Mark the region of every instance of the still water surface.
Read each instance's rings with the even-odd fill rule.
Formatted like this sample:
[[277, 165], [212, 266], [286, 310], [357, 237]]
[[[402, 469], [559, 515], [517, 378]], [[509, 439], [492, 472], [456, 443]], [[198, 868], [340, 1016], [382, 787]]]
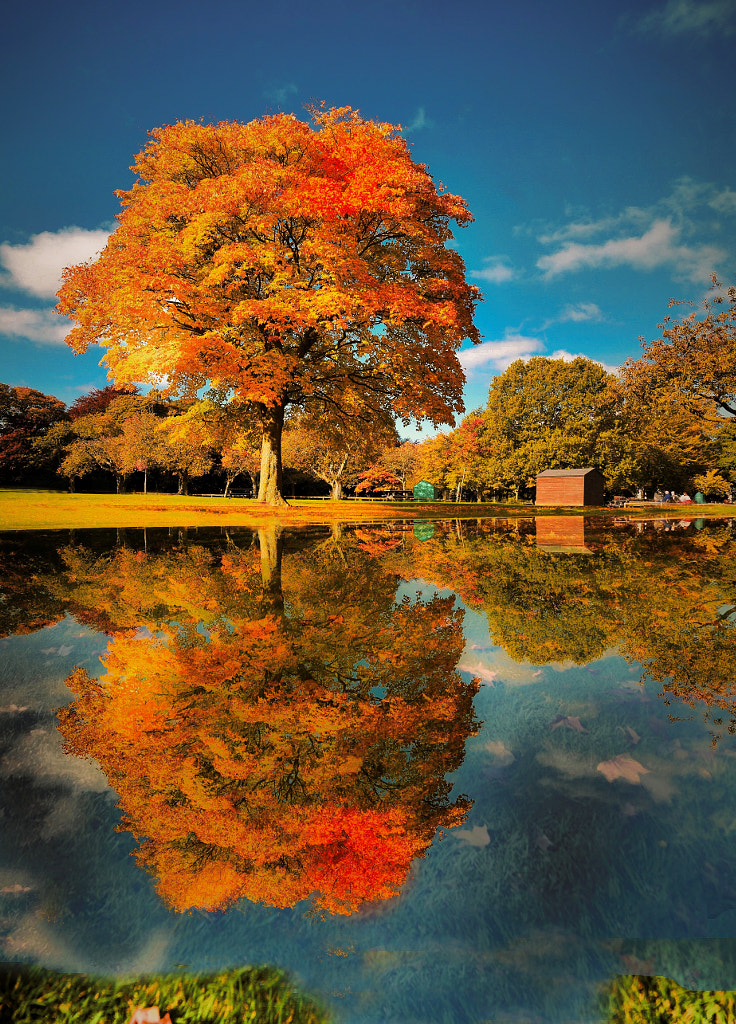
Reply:
[[625, 524], [604, 533], [581, 518], [277, 530], [91, 531], [0, 535], [0, 931], [2, 958], [72, 971], [128, 973], [269, 963], [288, 968], [347, 1024], [594, 1021], [596, 986], [617, 973], [664, 974], [695, 988], [736, 988], [736, 685], [736, 531], [733, 521]]

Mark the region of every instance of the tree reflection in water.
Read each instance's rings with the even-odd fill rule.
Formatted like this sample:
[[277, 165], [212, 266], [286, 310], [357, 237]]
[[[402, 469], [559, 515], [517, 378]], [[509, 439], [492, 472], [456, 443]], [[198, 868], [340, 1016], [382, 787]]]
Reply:
[[515, 660], [539, 665], [567, 662], [581, 666], [614, 650], [642, 668], [642, 684], [650, 680], [661, 684], [663, 699], [703, 710], [717, 740], [725, 716], [730, 719], [729, 732], [736, 732], [736, 543], [735, 520], [712, 523], [700, 530], [687, 520], [675, 525], [664, 520], [623, 525], [618, 529], [604, 531], [581, 518], [557, 532], [556, 544], [548, 543], [553, 532], [545, 522], [539, 539], [533, 519], [525, 522], [484, 521], [477, 529], [446, 530], [414, 550], [412, 572], [433, 584], [457, 590], [469, 606], [484, 610], [491, 638]]
[[77, 602], [102, 618], [111, 635], [99, 680], [78, 668], [67, 681], [77, 700], [58, 713], [68, 752], [96, 758], [119, 795], [123, 826], [139, 840], [135, 856], [155, 876], [159, 893], [173, 909], [221, 909], [242, 898], [284, 908], [311, 896], [318, 910], [349, 914], [367, 901], [394, 895], [438, 831], [463, 822], [470, 802], [462, 796], [452, 801], [446, 775], [462, 763], [466, 738], [478, 729], [471, 704], [478, 685], [464, 682], [455, 668], [463, 650], [462, 615], [451, 598], [394, 602], [398, 581], [353, 537], [314, 538], [284, 553], [283, 535], [273, 528], [259, 531], [258, 543], [243, 549], [232, 543], [222, 556], [187, 546], [181, 558], [120, 550], [102, 566], [82, 548], [65, 552]]
[[[161, 966], [188, 963], [195, 969], [262, 958], [300, 972], [319, 992], [340, 992], [345, 1019], [378, 1020], [587, 1019], [581, 1004], [605, 976], [639, 970], [668, 975], [691, 988], [730, 988], [736, 969], [734, 934], [733, 824], [736, 819], [733, 740], [725, 736], [714, 751], [700, 722], [666, 722], [680, 696], [726, 721], [733, 707], [735, 534], [730, 523], [623, 523], [610, 532], [569, 520], [536, 532], [534, 520], [444, 523], [268, 534], [205, 531], [170, 537], [161, 532], [55, 537], [48, 559], [38, 536], [24, 549], [17, 538], [0, 537], [18, 571], [4, 579], [0, 626], [19, 635], [66, 615], [54, 629], [8, 641], [9, 666], [35, 656], [39, 678], [64, 679], [76, 658], [90, 670], [105, 639], [109, 642], [104, 680], [80, 680], [78, 710], [66, 728], [72, 743], [103, 756], [157, 883], [181, 902], [236, 898], [241, 882], [259, 899], [281, 901], [312, 892], [316, 905], [347, 910], [384, 889], [393, 892], [436, 825], [458, 820], [464, 809], [446, 792], [444, 772], [461, 761], [465, 735], [473, 729], [471, 690], [458, 687], [454, 666], [462, 644], [452, 591], [466, 602], [464, 664], [489, 682], [474, 701], [486, 724], [452, 779], [475, 800], [466, 825], [432, 848], [400, 898], [376, 912], [317, 920], [243, 903], [235, 913], [171, 917], [128, 855], [133, 839], [109, 834], [118, 817], [99, 788], [71, 800], [71, 784], [53, 759], [26, 767], [49, 721], [19, 687], [5, 698], [29, 709], [5, 715], [6, 866], [15, 890], [5, 896], [13, 956], [46, 962], [63, 943], [68, 971], [151, 962], [152, 937], [171, 936]], [[208, 865], [221, 889], [198, 893], [199, 871]], [[399, 595], [419, 589], [424, 598], [401, 605]], [[78, 627], [77, 620], [106, 631], [107, 638]]]
[[534, 521], [485, 520], [477, 524], [435, 523], [432, 533], [386, 528], [283, 534], [274, 529], [199, 544], [197, 538], [109, 550], [74, 543], [54, 554], [53, 571], [44, 573], [39, 554], [30, 550], [28, 572], [17, 571], [2, 612], [16, 633], [57, 618], [65, 610], [110, 635], [104, 675], [96, 681], [78, 669], [69, 680], [78, 700], [60, 716], [69, 750], [98, 759], [120, 796], [125, 825], [139, 839], [137, 858], [151, 870], [171, 906], [222, 907], [242, 897], [284, 907], [311, 895], [319, 908], [349, 913], [367, 900], [393, 895], [438, 830], [462, 821], [468, 803], [451, 799], [445, 776], [462, 762], [465, 739], [478, 728], [471, 709], [475, 686], [462, 682], [455, 669], [463, 650], [461, 614], [448, 597], [394, 604], [395, 591], [402, 578], [456, 591], [469, 606], [485, 613], [492, 641], [519, 662], [585, 664], [615, 650], [642, 667], [642, 681], [657, 681], [665, 699], [705, 711], [715, 738], [736, 712], [734, 607], [736, 603], [736, 544], [732, 522], [674, 528], [662, 521], [603, 532], [580, 520], [536, 530]]

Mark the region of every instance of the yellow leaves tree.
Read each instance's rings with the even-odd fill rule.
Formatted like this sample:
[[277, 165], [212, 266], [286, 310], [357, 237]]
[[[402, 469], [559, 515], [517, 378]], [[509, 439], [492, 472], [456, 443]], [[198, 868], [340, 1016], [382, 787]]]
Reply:
[[[683, 405], [692, 415], [721, 424], [724, 417], [736, 416], [736, 288], [730, 287], [723, 292], [721, 284], [714, 275], [712, 279], [714, 295], [703, 302], [701, 310], [695, 310], [678, 320], [668, 315], [659, 326], [662, 332], [661, 337], [643, 345], [644, 353], [638, 361], [628, 360], [621, 369], [625, 387], [637, 393], [645, 392], [649, 398], [659, 403]], [[669, 307], [682, 305], [680, 301], [672, 300]]]
[[391, 408], [401, 420], [426, 417], [433, 423], [449, 423], [462, 406], [463, 372], [455, 354], [463, 340], [480, 340], [472, 318], [480, 293], [466, 282], [463, 261], [448, 245], [452, 221], [462, 226], [471, 219], [463, 200], [436, 187], [425, 167], [415, 162], [395, 126], [366, 120], [349, 108], [312, 111], [311, 125], [282, 114], [244, 124], [228, 122], [208, 126], [186, 121], [155, 130], [133, 167], [139, 178], [131, 190], [118, 192], [122, 205], [117, 228], [97, 261], [67, 269], [57, 308], [78, 322], [68, 339], [77, 352], [99, 343], [106, 347], [105, 361], [116, 381], [166, 382], [170, 392], [191, 393], [207, 385], [221, 401], [233, 398], [252, 407], [263, 427], [259, 499], [281, 505], [281, 439], [285, 412], [291, 405], [318, 411]]
[[365, 469], [389, 443], [396, 440], [396, 430], [391, 416], [387, 412], [375, 413], [365, 418], [359, 415], [348, 417], [334, 414], [323, 416], [302, 416], [289, 422], [284, 433], [284, 465], [306, 471], [329, 484], [332, 500], [340, 500], [345, 482], [355, 482], [360, 471]]

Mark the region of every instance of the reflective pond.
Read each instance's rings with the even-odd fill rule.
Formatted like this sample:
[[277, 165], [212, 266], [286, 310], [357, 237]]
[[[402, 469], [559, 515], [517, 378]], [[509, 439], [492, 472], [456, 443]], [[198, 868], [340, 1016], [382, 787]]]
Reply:
[[277, 530], [105, 530], [0, 534], [0, 935], [3, 959], [70, 971], [122, 974], [268, 963], [286, 968], [346, 1024], [459, 1024], [594, 1021], [598, 985], [615, 974], [663, 974], [691, 988], [736, 988], [736, 629], [736, 521], [624, 522], [606, 531], [575, 517]]

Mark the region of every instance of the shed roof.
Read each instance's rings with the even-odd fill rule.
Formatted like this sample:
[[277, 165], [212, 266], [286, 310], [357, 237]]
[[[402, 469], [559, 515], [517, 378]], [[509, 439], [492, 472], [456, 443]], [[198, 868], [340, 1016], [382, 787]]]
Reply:
[[602, 475], [595, 467], [587, 467], [589, 468], [569, 469], [548, 469], [538, 474], [538, 477], [555, 477], [584, 476], [591, 473], [595, 473]]

